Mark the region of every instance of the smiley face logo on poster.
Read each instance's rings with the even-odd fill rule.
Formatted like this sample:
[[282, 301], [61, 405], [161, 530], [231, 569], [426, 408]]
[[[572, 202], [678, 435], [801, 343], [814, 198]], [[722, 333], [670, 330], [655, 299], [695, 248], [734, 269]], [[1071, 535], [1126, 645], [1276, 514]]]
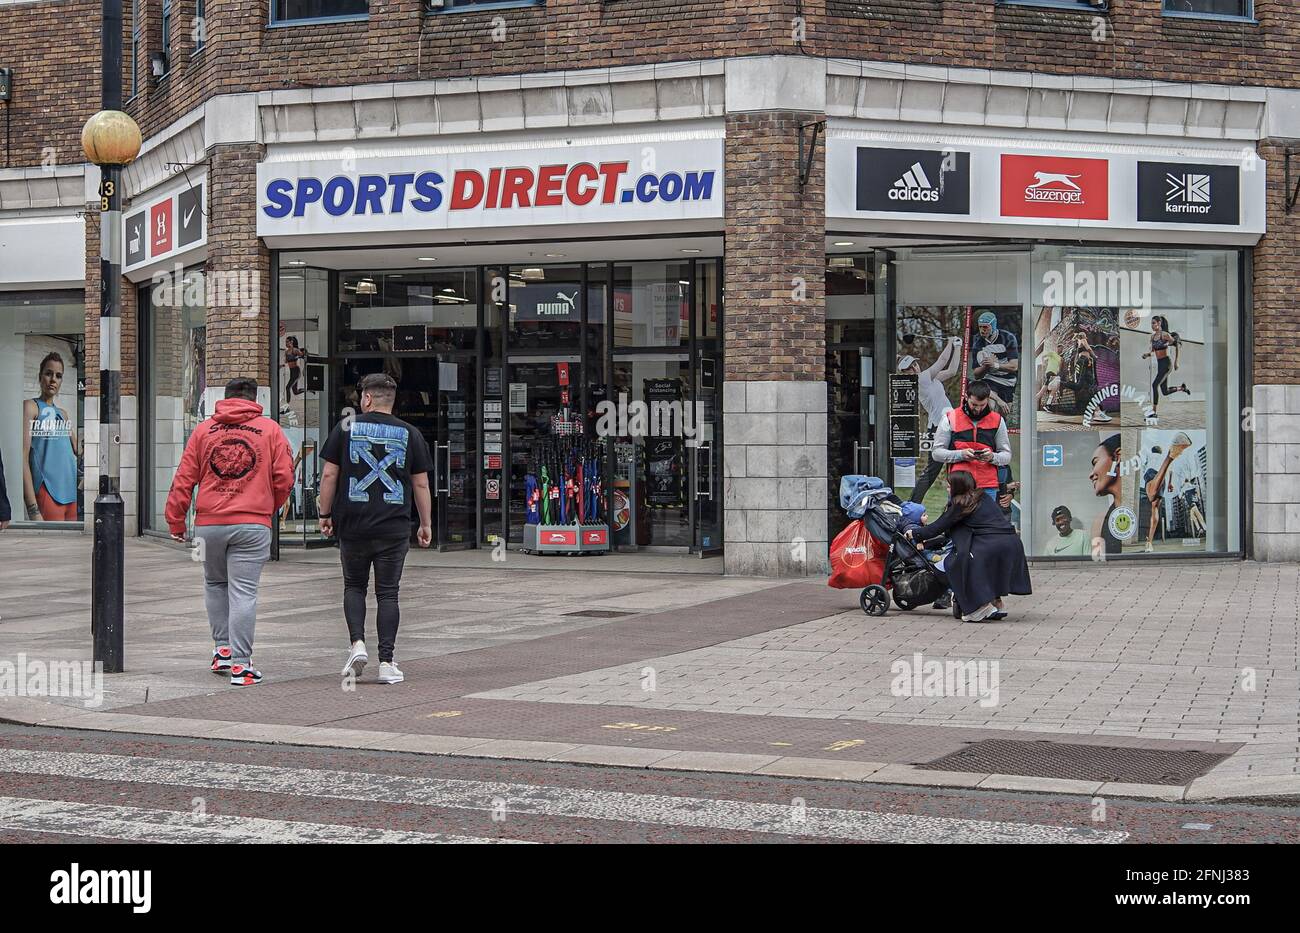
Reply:
[[228, 437], [221, 440], [213, 449], [209, 458], [209, 467], [216, 476], [223, 480], [229, 481], [241, 479], [250, 473], [257, 465], [257, 454], [249, 443], [238, 437]]

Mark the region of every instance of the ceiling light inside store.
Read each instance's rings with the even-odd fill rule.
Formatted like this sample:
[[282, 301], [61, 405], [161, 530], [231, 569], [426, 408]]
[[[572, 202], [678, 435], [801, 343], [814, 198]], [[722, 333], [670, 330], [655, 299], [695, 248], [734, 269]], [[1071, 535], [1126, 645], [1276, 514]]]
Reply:
[[828, 259], [828, 266], [836, 268], [852, 268], [854, 264], [854, 257], [846, 256], [833, 256]]
[[287, 266], [299, 267], [307, 265], [306, 261], [300, 260], [293, 260], [285, 262]]
[[372, 295], [377, 293], [376, 285], [373, 280], [367, 279], [362, 279], [357, 282], [356, 290], [357, 294]]
[[540, 267], [525, 267], [520, 270], [520, 277], [525, 281], [543, 281], [545, 278], [544, 270]]

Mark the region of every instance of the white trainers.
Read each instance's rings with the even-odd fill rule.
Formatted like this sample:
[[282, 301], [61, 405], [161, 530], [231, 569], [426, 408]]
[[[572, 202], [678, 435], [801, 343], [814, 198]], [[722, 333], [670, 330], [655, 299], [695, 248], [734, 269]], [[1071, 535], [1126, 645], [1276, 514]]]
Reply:
[[386, 684], [396, 684], [404, 681], [404, 675], [394, 662], [385, 662], [381, 661], [379, 667], [378, 682]]
[[358, 640], [352, 644], [347, 661], [340, 675], [345, 677], [351, 674], [355, 679], [359, 679], [368, 661], [368, 654], [363, 640]]

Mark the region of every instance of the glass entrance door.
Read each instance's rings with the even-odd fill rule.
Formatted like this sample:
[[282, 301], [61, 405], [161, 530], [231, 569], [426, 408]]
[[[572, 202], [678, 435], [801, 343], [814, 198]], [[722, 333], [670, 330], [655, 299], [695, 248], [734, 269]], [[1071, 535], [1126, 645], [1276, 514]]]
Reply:
[[694, 372], [694, 405], [691, 411], [694, 436], [691, 449], [693, 524], [693, 549], [705, 554], [720, 553], [722, 544], [721, 523], [722, 483], [720, 454], [721, 450], [721, 359], [714, 351], [697, 354]]
[[877, 475], [874, 420], [875, 402], [873, 389], [874, 375], [872, 348], [864, 345], [828, 347], [826, 368], [828, 385], [828, 480], [830, 527], [832, 537], [842, 529], [848, 521], [839, 505], [839, 489], [842, 476], [856, 474]]
[[477, 523], [477, 464], [479, 460], [478, 421], [473, 417], [476, 394], [474, 356], [467, 354], [414, 355], [404, 356], [362, 353], [342, 355], [336, 384], [341, 387], [333, 422], [360, 410], [356, 386], [366, 374], [385, 372], [399, 383], [394, 413], [421, 433], [433, 454], [434, 470], [429, 476], [433, 516], [434, 546], [443, 551], [475, 547]]
[[458, 550], [475, 547], [477, 539], [477, 501], [479, 450], [476, 404], [475, 361], [472, 355], [449, 355], [437, 357], [437, 441], [434, 449], [435, 473], [430, 482], [435, 496], [436, 540], [439, 550]]
[[853, 474], [882, 475], [877, 432], [877, 336], [885, 331], [877, 326], [877, 282], [881, 279], [880, 266], [872, 255], [837, 255], [828, 257], [826, 274], [827, 326], [826, 376], [828, 389], [827, 456], [829, 529], [832, 539], [848, 522], [839, 504], [840, 477]]

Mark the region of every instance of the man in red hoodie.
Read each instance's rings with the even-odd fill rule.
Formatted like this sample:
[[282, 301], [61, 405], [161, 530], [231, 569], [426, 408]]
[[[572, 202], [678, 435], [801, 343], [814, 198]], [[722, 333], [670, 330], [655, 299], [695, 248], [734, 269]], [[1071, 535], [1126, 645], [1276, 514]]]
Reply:
[[257, 381], [240, 377], [227, 383], [224, 399], [218, 402], [213, 416], [199, 424], [188, 441], [167, 499], [165, 517], [173, 539], [185, 541], [186, 515], [197, 485], [195, 536], [204, 561], [206, 611], [215, 645], [211, 666], [212, 673], [229, 676], [232, 687], [260, 684], [263, 675], [251, 666], [258, 586], [263, 565], [269, 558], [272, 520], [287, 500], [293, 481], [291, 449], [278, 423], [266, 417], [256, 399]]

